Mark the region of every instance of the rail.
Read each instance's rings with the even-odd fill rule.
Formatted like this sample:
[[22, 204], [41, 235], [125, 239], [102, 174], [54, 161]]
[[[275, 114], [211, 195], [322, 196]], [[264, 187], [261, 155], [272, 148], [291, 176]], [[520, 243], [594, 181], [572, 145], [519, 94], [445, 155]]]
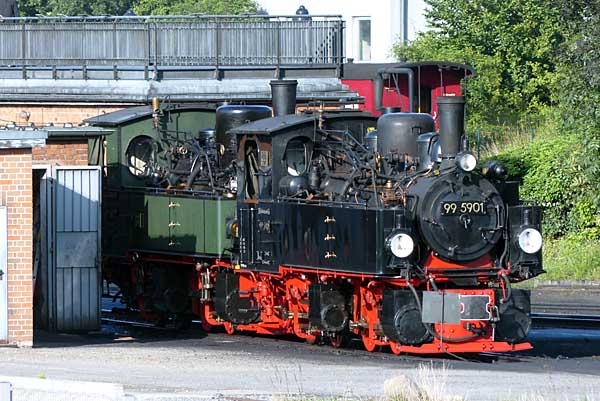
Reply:
[[70, 17], [8, 18], [0, 19], [0, 67], [75, 67], [98, 66], [125, 67], [143, 66], [148, 67], [225, 67], [298, 66], [319, 68], [328, 67], [339, 68], [343, 62], [343, 21], [340, 16], [322, 15], [306, 16], [275, 16], [259, 15], [217, 16], [194, 15], [188, 16], [84, 17]]
[[596, 302], [592, 303], [584, 302], [559, 302], [539, 301], [531, 303], [531, 316], [535, 323], [540, 325], [561, 326], [579, 328], [585, 328], [590, 327], [597, 328], [600, 324], [600, 304]]

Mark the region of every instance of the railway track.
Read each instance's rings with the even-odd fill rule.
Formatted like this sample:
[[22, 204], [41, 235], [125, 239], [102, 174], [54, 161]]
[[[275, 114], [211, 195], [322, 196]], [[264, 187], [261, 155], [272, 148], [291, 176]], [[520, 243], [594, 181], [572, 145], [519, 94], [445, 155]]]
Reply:
[[532, 312], [546, 314], [562, 314], [586, 316], [600, 316], [600, 303], [576, 303], [554, 302], [541, 302], [532, 304]]
[[[538, 302], [531, 305], [531, 315], [534, 325], [567, 327], [596, 328], [600, 327], [600, 303], [571, 303], [549, 302]], [[103, 323], [129, 325], [139, 327], [148, 328], [173, 330], [179, 328], [173, 324], [164, 326], [158, 325], [155, 322], [139, 319], [133, 315], [116, 313], [110, 309], [102, 309], [102, 319]], [[199, 325], [200, 321], [191, 321], [192, 325]]]
[[536, 302], [531, 305], [532, 312], [531, 316], [535, 324], [580, 327], [596, 327], [600, 326], [600, 303], [576, 303], [554, 302]]
[[[150, 329], [160, 331], [177, 331], [182, 329], [182, 326], [170, 321], [161, 323], [155, 320], [147, 320], [137, 317], [134, 312], [128, 312], [122, 311], [116, 312], [110, 309], [101, 309], [101, 321], [106, 324], [128, 326], [144, 329]], [[196, 326], [200, 329], [200, 321], [193, 320], [185, 327]]]
[[[495, 363], [501, 360], [514, 362], [524, 360], [533, 356], [548, 355], [572, 353], [568, 355], [576, 355], [581, 349], [574, 345], [580, 337], [586, 333], [597, 333], [600, 328], [600, 313], [595, 315], [587, 314], [567, 314], [570, 309], [564, 307], [556, 313], [558, 307], [554, 308], [552, 313], [539, 311], [551, 311], [547, 304], [545, 309], [536, 304], [532, 315], [533, 323], [532, 332], [536, 334], [531, 338], [530, 342], [534, 343], [534, 351], [519, 355], [511, 353], [483, 352], [484, 353], [463, 355], [447, 354], [447, 358], [480, 363]], [[125, 314], [108, 309], [103, 309], [102, 320], [105, 325], [115, 327], [111, 330], [120, 335], [132, 336], [141, 341], [154, 341], [158, 339], [169, 338], [185, 339], [203, 337], [207, 335], [202, 330], [200, 321], [191, 321], [190, 330], [181, 331], [181, 327], [172, 321], [159, 326], [156, 321], [142, 320], [132, 314]], [[330, 347], [317, 347], [317, 352], [329, 352], [342, 353], [346, 355], [365, 355], [365, 351], [359, 338], [354, 338], [342, 349]], [[384, 347], [383, 352], [367, 353], [369, 358], [388, 358], [391, 352]], [[404, 355], [403, 358], [414, 360], [432, 361], [425, 356], [411, 355]], [[559, 336], [560, 340], [552, 337], [552, 348], [545, 345], [549, 340], [543, 336], [551, 335], [542, 333], [553, 333], [552, 336]], [[580, 307], [576, 310], [595, 311], [589, 304], [587, 308]], [[296, 338], [289, 337], [289, 344], [300, 341]], [[238, 336], [235, 341], [249, 341], [242, 339]], [[321, 343], [321, 345], [328, 345], [327, 341]], [[225, 332], [221, 330], [216, 331], [220, 334]], [[555, 341], [561, 341], [559, 347]], [[246, 337], [242, 332], [241, 337]]]
[[[159, 326], [149, 321], [142, 321], [136, 318], [128, 319], [123, 317], [119, 318], [112, 310], [102, 310], [102, 320], [105, 324], [130, 327], [134, 329], [133, 335], [148, 339], [162, 338], [165, 336], [172, 337], [185, 338], [187, 335], [180, 336], [177, 328], [173, 325]], [[360, 338], [352, 338], [342, 349], [330, 347], [318, 347], [314, 350], [321, 353], [333, 352], [337, 354], [350, 355], [367, 355], [371, 358], [377, 359], [390, 357], [391, 353], [386, 347], [378, 349], [383, 352], [367, 353], [364, 349]], [[494, 363], [500, 360], [513, 361], [522, 361], [523, 357], [507, 353], [481, 352], [483, 353], [465, 355], [445, 354], [449, 358], [467, 362], [486, 363]], [[413, 361], [421, 361], [425, 363], [430, 363], [432, 359], [422, 355], [408, 355], [406, 354], [401, 357]], [[237, 337], [237, 341], [243, 341], [243, 338], [254, 337], [251, 333], [240, 332]], [[192, 329], [201, 331], [201, 321], [192, 321]], [[287, 337], [290, 345], [304, 342], [292, 337]], [[327, 342], [321, 342], [320, 345], [327, 345]], [[265, 337], [264, 340], [270, 340], [270, 338]]]
[[[596, 284], [584, 283], [575, 286], [570, 282], [560, 283], [552, 285], [544, 285], [532, 290], [531, 316], [535, 325], [547, 327], [558, 326], [593, 328], [600, 328], [600, 285]], [[102, 320], [106, 323], [130, 325], [150, 328], [165, 329], [154, 321], [142, 320], [131, 314], [114, 313], [112, 307], [120, 309], [123, 305], [115, 301], [115, 295], [119, 292], [118, 287], [114, 286], [107, 288], [107, 294], [113, 294], [104, 296], [102, 314]], [[176, 329], [175, 325], [166, 327], [168, 329]], [[193, 321], [192, 325], [200, 324], [200, 321]]]

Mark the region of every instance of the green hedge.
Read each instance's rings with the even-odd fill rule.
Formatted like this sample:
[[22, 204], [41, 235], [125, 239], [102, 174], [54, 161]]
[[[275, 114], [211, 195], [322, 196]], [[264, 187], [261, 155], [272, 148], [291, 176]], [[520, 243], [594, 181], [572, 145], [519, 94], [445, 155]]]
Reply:
[[544, 207], [543, 227], [544, 235], [544, 268], [547, 272], [542, 279], [559, 279], [596, 280], [600, 278], [600, 221], [597, 204], [599, 188], [596, 174], [590, 174], [590, 141], [575, 134], [554, 134], [554, 136], [544, 137], [527, 146], [518, 147], [491, 158], [502, 162], [506, 165], [510, 179], [521, 181], [521, 199], [534, 200]]
[[509, 178], [521, 182], [521, 198], [535, 200], [544, 207], [544, 233], [546, 238], [553, 239], [558, 238], [569, 233], [577, 233], [578, 237], [594, 239], [600, 238], [600, 224], [596, 210], [595, 199], [596, 188], [589, 182], [582, 163], [584, 147], [581, 139], [576, 135], [565, 135], [552, 138], [539, 140], [526, 147], [521, 147], [493, 157], [505, 164], [509, 173]]

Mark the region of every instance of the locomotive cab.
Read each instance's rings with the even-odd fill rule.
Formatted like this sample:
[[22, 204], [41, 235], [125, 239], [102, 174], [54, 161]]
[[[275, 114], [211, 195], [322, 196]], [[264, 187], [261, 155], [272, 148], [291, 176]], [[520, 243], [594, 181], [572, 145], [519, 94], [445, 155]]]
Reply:
[[[377, 234], [377, 228], [390, 219], [379, 215], [383, 210], [369, 209], [365, 203], [343, 203], [334, 197], [350, 188], [348, 183], [351, 173], [338, 165], [347, 163], [337, 159], [340, 155], [339, 150], [328, 146], [328, 140], [337, 143], [342, 135], [348, 143], [359, 147], [362, 133], [375, 126], [376, 119], [363, 113], [348, 113], [344, 112], [321, 115], [290, 115], [252, 123], [235, 129], [238, 136], [238, 154], [245, 166], [244, 183], [240, 182], [238, 197], [241, 242], [240, 256], [243, 267], [276, 271], [280, 265], [317, 269], [324, 266], [350, 272], [370, 271], [375, 274], [383, 274], [387, 266], [388, 255], [376, 255], [385, 240], [384, 236]], [[253, 250], [244, 247], [251, 235], [259, 235], [264, 241], [252, 241]], [[259, 196], [253, 198], [248, 196], [255, 184], [259, 186]], [[273, 161], [269, 165], [256, 164], [257, 159]], [[247, 152], [249, 148], [258, 149], [258, 153]], [[366, 246], [368, 253], [360, 249]], [[271, 152], [267, 157], [263, 152]]]

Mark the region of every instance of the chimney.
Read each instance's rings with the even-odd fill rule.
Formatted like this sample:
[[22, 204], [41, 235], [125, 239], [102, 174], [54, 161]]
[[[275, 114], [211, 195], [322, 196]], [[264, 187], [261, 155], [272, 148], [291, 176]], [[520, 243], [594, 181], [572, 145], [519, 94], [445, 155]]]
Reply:
[[273, 80], [270, 81], [272, 97], [272, 101], [274, 112], [274, 117], [292, 114], [295, 114], [296, 110], [296, 99], [298, 80]]
[[442, 157], [442, 163], [445, 160], [454, 159], [460, 150], [461, 140], [464, 133], [464, 126], [465, 98], [462, 96], [441, 96], [436, 98], [438, 109], [439, 132]]

